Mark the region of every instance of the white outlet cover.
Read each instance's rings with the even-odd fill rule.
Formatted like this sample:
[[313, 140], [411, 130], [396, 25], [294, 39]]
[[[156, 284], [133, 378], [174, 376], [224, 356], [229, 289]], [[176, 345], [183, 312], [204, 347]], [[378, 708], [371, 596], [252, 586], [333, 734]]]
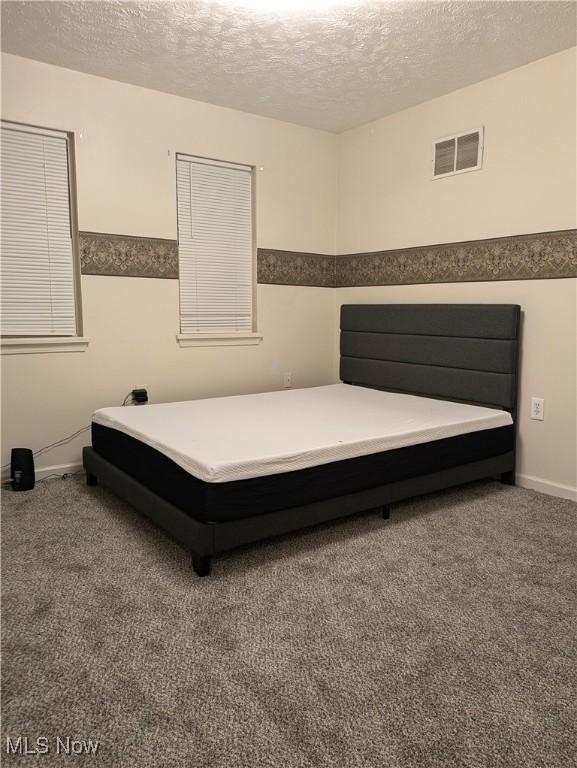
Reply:
[[545, 402], [544, 398], [533, 397], [531, 400], [531, 419], [544, 421], [544, 408]]

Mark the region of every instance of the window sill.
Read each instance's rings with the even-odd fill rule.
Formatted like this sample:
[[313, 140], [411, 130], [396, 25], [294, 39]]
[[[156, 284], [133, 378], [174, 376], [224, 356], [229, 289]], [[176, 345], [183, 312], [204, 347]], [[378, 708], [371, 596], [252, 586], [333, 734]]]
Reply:
[[263, 337], [261, 333], [241, 333], [219, 334], [210, 334], [200, 333], [198, 334], [177, 334], [176, 338], [180, 347], [219, 346], [235, 346], [258, 345], [261, 341]]
[[10, 338], [0, 338], [0, 345], [1, 354], [24, 354], [43, 353], [66, 352], [81, 352], [85, 351], [89, 343], [89, 337], [12, 337]]

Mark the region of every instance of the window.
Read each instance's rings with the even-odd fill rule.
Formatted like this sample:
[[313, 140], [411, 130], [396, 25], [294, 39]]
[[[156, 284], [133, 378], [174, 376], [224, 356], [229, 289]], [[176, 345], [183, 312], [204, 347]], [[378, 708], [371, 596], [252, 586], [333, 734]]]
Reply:
[[76, 219], [71, 186], [72, 158], [71, 136], [67, 133], [30, 127], [3, 121], [1, 127], [1, 275], [0, 286], [2, 347], [13, 345], [23, 337], [32, 337], [37, 344], [40, 337], [52, 337], [56, 341], [65, 337], [78, 337], [80, 330], [80, 314], [78, 286], [78, 263], [76, 257]]
[[179, 252], [180, 317], [180, 341], [186, 341], [186, 337], [225, 338], [234, 343], [234, 338], [259, 339], [255, 332], [254, 292], [255, 272], [255, 255], [253, 209], [253, 167], [209, 160], [177, 153], [178, 248]]

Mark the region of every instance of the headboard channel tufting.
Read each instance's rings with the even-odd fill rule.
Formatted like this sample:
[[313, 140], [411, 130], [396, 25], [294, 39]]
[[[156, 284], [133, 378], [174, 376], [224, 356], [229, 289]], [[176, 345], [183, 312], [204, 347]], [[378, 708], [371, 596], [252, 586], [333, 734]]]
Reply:
[[516, 408], [520, 309], [519, 305], [497, 304], [348, 304], [341, 306], [340, 377], [344, 382], [394, 391], [499, 407], [514, 412]]

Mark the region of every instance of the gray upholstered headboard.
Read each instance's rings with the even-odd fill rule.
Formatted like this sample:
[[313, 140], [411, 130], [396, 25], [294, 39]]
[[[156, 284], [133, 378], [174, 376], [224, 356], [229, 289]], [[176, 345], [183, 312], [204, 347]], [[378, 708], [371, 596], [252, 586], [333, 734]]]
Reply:
[[341, 306], [340, 377], [344, 382], [383, 389], [488, 405], [515, 411], [517, 396], [518, 343], [520, 310], [519, 305], [441, 304], [419, 304], [407, 305], [383, 304], [379, 305], [345, 305]]

